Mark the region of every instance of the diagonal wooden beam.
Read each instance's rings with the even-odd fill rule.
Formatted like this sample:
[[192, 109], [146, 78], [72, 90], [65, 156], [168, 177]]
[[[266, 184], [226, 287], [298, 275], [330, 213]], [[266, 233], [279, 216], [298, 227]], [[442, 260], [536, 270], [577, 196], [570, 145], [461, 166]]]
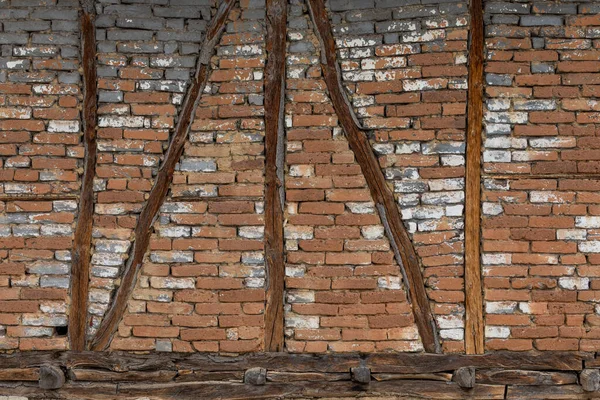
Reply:
[[83, 80], [83, 103], [82, 112], [83, 140], [85, 151], [83, 163], [84, 167], [77, 219], [72, 250], [71, 281], [71, 301], [69, 313], [69, 337], [71, 349], [77, 351], [85, 351], [85, 344], [89, 283], [91, 249], [94, 202], [93, 181], [95, 175], [97, 150], [96, 139], [97, 98], [96, 46], [94, 25], [95, 17], [94, 1], [82, 0], [80, 19]]
[[339, 120], [346, 134], [347, 139], [366, 180], [384, 226], [391, 246], [394, 251], [397, 261], [403, 273], [409, 299], [411, 303], [416, 324], [418, 328], [425, 351], [436, 353], [441, 351], [437, 333], [437, 328], [432, 314], [419, 263], [413, 244], [403, 223], [393, 195], [388, 186], [366, 135], [359, 126], [351, 105], [341, 84], [341, 76], [337, 59], [335, 43], [329, 19], [325, 7], [324, 0], [308, 0], [309, 6], [316, 34], [321, 44], [321, 62], [325, 81], [335, 110]]
[[101, 351], [108, 347], [123, 316], [143, 262], [149, 244], [154, 222], [157, 218], [158, 212], [165, 199], [173, 177], [175, 167], [182, 153], [193, 117], [208, 79], [210, 67], [209, 63], [217, 43], [223, 31], [235, 0], [223, 0], [207, 29], [203, 44], [198, 59], [197, 70], [189, 87], [181, 109], [177, 123], [164, 159], [159, 170], [147, 201], [142, 210], [134, 234], [134, 240], [120, 285], [112, 299], [109, 307], [95, 337], [90, 344], [90, 350]]
[[483, 303], [481, 276], [480, 247], [481, 195], [480, 191], [481, 173], [481, 152], [483, 108], [483, 75], [484, 53], [484, 29], [482, 0], [471, 0], [470, 5], [471, 24], [470, 33], [468, 89], [467, 118], [466, 170], [465, 227], [465, 349], [467, 354], [480, 354], [484, 352]]
[[266, 44], [267, 56], [265, 71], [265, 160], [266, 164], [265, 179], [265, 258], [267, 273], [267, 282], [265, 316], [265, 351], [282, 351], [284, 347], [284, 314], [283, 305], [285, 272], [284, 257], [283, 224], [284, 192], [284, 127], [283, 123], [285, 80], [286, 31], [287, 15], [287, 0], [266, 0], [267, 12], [266, 16], [267, 30]]

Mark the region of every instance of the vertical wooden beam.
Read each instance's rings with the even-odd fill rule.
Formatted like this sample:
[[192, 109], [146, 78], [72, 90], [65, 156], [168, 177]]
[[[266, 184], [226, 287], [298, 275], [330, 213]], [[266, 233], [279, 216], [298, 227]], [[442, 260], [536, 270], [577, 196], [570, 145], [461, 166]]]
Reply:
[[265, 181], [265, 258], [267, 273], [267, 283], [265, 317], [265, 341], [264, 350], [269, 352], [282, 351], [284, 347], [284, 315], [283, 306], [285, 273], [284, 256], [283, 225], [284, 191], [283, 183], [284, 179], [284, 126], [283, 122], [284, 106], [287, 5], [287, 0], [266, 0], [267, 12], [266, 16], [267, 32], [266, 40], [267, 56], [265, 71], [265, 155], [266, 162]]
[[480, 354], [484, 352], [483, 306], [480, 255], [481, 185], [481, 156], [483, 105], [483, 74], [484, 52], [484, 29], [482, 0], [471, 0], [470, 5], [471, 20], [470, 29], [468, 92], [467, 117], [466, 170], [465, 227], [465, 348], [467, 354]]
[[85, 345], [91, 249], [94, 201], [93, 184], [95, 173], [97, 148], [96, 141], [97, 95], [96, 51], [95, 30], [95, 10], [93, 1], [83, 0], [81, 4], [80, 27], [81, 33], [83, 83], [83, 101], [82, 116], [84, 152], [84, 166], [77, 218], [72, 251], [71, 282], [71, 301], [69, 313], [69, 336], [71, 349], [77, 351], [84, 351]]
[[321, 63], [325, 81], [335, 110], [341, 125], [345, 132], [349, 144], [363, 173], [384, 226], [391, 246], [405, 278], [409, 300], [412, 306], [415, 322], [420, 334], [425, 351], [437, 353], [441, 351], [438, 337], [436, 324], [432, 314], [419, 262], [411, 240], [401, 218], [399, 210], [392, 193], [379, 166], [378, 160], [374, 154], [367, 136], [360, 128], [341, 82], [341, 76], [337, 59], [336, 48], [329, 19], [325, 7], [324, 0], [309, 0], [309, 6], [316, 34], [321, 44]]
[[120, 285], [114, 296], [95, 337], [90, 346], [91, 350], [100, 351], [106, 349], [109, 345], [126, 309], [128, 301], [132, 293], [149, 244], [154, 222], [168, 192], [173, 176], [175, 167], [182, 153], [195, 112], [208, 79], [210, 68], [209, 64], [216, 45], [226, 24], [227, 18], [236, 0], [223, 0], [208, 27], [198, 59], [197, 69], [182, 105], [177, 124], [166, 153], [155, 180], [147, 201], [142, 210], [134, 234], [134, 240]]

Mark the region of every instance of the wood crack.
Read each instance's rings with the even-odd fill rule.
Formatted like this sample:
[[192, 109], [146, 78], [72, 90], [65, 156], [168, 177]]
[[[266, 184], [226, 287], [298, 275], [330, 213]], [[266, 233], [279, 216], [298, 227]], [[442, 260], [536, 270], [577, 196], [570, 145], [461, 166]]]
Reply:
[[95, 174], [97, 149], [96, 138], [97, 100], [96, 44], [95, 35], [95, 15], [93, 2], [83, 0], [81, 4], [81, 13], [80, 17], [81, 29], [82, 62], [83, 78], [83, 106], [82, 111], [84, 154], [84, 169], [79, 204], [79, 209], [74, 236], [72, 255], [71, 280], [71, 301], [69, 313], [69, 337], [71, 349], [77, 351], [85, 350], [85, 343], [88, 300], [94, 203], [93, 182]]
[[228, 16], [236, 0], [223, 0], [208, 27], [198, 59], [197, 70], [189, 87], [181, 109], [176, 127], [148, 198], [141, 212], [134, 234], [134, 241], [122, 276], [121, 283], [112, 299], [109, 307], [95, 337], [89, 346], [93, 350], [98, 351], [107, 349], [124, 314], [129, 299], [134, 289], [138, 274], [142, 266], [144, 257], [149, 245], [151, 233], [160, 208], [166, 198], [173, 176], [176, 165], [181, 155], [195, 112], [208, 79], [210, 68], [209, 62], [215, 47], [225, 27]]
[[330, 97], [339, 120], [346, 134], [347, 139], [365, 178], [381, 218], [387, 226], [386, 231], [392, 247], [400, 250], [395, 252], [396, 259], [406, 278], [405, 283], [408, 288], [408, 296], [412, 306], [414, 317], [425, 351], [439, 354], [441, 350], [437, 333], [437, 328], [431, 310], [419, 262], [411, 240], [403, 223], [393, 195], [386, 182], [366, 134], [357, 123], [353, 111], [342, 86], [337, 59], [335, 42], [330, 23], [325, 7], [324, 0], [308, 0], [309, 7], [316, 34], [321, 44], [321, 61], [324, 77]]
[[483, 305], [482, 292], [480, 255], [481, 187], [481, 153], [483, 109], [483, 78], [484, 42], [483, 9], [481, 0], [471, 0], [470, 7], [471, 21], [470, 34], [468, 89], [467, 118], [466, 167], [465, 222], [465, 349], [468, 354], [480, 354], [484, 352]]
[[265, 314], [265, 351], [282, 351], [284, 347], [284, 316], [283, 305], [285, 270], [284, 259], [283, 224], [284, 192], [284, 125], [283, 121], [284, 105], [287, 6], [287, 0], [267, 0], [267, 13], [266, 17], [267, 27], [266, 45], [267, 49], [267, 58], [265, 68], [265, 145], [265, 256], [267, 279]]

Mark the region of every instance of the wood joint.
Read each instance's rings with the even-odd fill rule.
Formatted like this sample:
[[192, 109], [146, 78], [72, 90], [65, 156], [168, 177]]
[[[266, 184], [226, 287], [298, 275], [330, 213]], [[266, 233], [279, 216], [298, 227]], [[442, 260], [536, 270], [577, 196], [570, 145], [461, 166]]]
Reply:
[[452, 381], [458, 384], [461, 388], [465, 388], [469, 389], [475, 387], [476, 377], [476, 371], [474, 367], [460, 367], [453, 373]]
[[360, 366], [358, 367], [351, 368], [351, 374], [352, 380], [358, 383], [367, 384], [371, 381], [371, 369], [365, 366]]
[[255, 367], [256, 368], [251, 368], [245, 371], [244, 376], [244, 383], [257, 386], [265, 385], [267, 378], [267, 371], [265, 368]]
[[594, 392], [600, 390], [600, 370], [591, 368], [587, 368], [582, 370], [579, 376], [579, 382], [581, 385], [583, 390], [587, 392]]
[[61, 388], [65, 383], [65, 376], [61, 368], [57, 366], [51, 365], [44, 365], [40, 367], [39, 376], [39, 380], [38, 384], [41, 389], [52, 389], [52, 390]]

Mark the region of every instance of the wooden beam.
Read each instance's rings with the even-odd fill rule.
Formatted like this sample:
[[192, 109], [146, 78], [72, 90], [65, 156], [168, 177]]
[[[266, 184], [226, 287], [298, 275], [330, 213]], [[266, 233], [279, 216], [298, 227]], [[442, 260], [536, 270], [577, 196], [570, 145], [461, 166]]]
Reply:
[[266, 18], [267, 28], [266, 44], [267, 56], [265, 71], [265, 163], [265, 257], [267, 277], [267, 288], [266, 293], [264, 347], [265, 351], [282, 351], [284, 347], [284, 314], [283, 305], [285, 272], [284, 255], [283, 222], [284, 194], [284, 126], [283, 122], [284, 106], [286, 38], [287, 8], [287, 0], [267, 0], [267, 14]]
[[91, 343], [90, 348], [97, 351], [107, 349], [127, 307], [128, 301], [132, 293], [149, 244], [154, 222], [165, 199], [173, 177], [175, 167], [182, 153], [194, 115], [209, 76], [210, 62], [215, 46], [221, 35], [235, 0], [223, 0], [207, 29], [203, 44], [198, 57], [197, 69], [183, 102], [176, 127], [148, 198], [140, 214], [134, 234], [134, 242], [119, 286], [102, 321], [95, 337]]
[[335, 42], [330, 23], [325, 7], [324, 0], [309, 0], [309, 6], [316, 34], [321, 44], [321, 61], [324, 77], [330, 97], [339, 120], [346, 134], [347, 139], [365, 178], [382, 221], [392, 248], [404, 276], [404, 283], [407, 288], [408, 298], [412, 306], [415, 322], [420, 334], [425, 351], [437, 353], [441, 351], [438, 337], [436, 324], [432, 314], [418, 258], [408, 233], [402, 221], [398, 206], [381, 170], [378, 161], [373, 152], [369, 141], [366, 135], [361, 129], [341, 83], [341, 78], [337, 59]]
[[[309, 373], [314, 380], [314, 373], [344, 374], [345, 379], [351, 380], [350, 369], [361, 366], [369, 368], [372, 374], [429, 374], [452, 372], [462, 367], [469, 366], [477, 368], [478, 374], [485, 369], [532, 371], [583, 371], [585, 362], [587, 368], [594, 360], [595, 353], [587, 352], [534, 351], [524, 352], [498, 351], [480, 355], [413, 353], [379, 353], [365, 354], [351, 353], [329, 354], [294, 354], [282, 352], [268, 353], [250, 353], [238, 356], [221, 356], [214, 353], [162, 353], [138, 354], [127, 352], [113, 352], [36, 351], [20, 353], [18, 358], [13, 354], [0, 353], [0, 365], [6, 369], [21, 369], [36, 368], [42, 365], [51, 364], [70, 371], [82, 370], [110, 371], [124, 374], [130, 379], [136, 375], [130, 372], [171, 371], [181, 371], [180, 375], [192, 372], [225, 372], [229, 373], [242, 372], [237, 376], [241, 382], [244, 372], [250, 368], [261, 367], [268, 370], [267, 379], [270, 372], [275, 371], [290, 373]], [[534, 381], [530, 384], [537, 385], [539, 381]], [[496, 381], [486, 378], [490, 383]], [[146, 376], [138, 373], [139, 378]]]
[[36, 367], [32, 367], [28, 368], [14, 368], [0, 369], [0, 381], [38, 381], [40, 374], [40, 368]]
[[480, 251], [481, 189], [481, 156], [483, 105], [483, 88], [484, 34], [482, 0], [471, 0], [470, 7], [471, 22], [470, 31], [468, 91], [467, 118], [466, 169], [465, 230], [465, 349], [468, 354], [480, 354], [484, 352], [483, 303], [482, 294]]
[[379, 398], [442, 399], [455, 399], [459, 400], [467, 398], [482, 399], [504, 399], [505, 385], [477, 385], [468, 392], [452, 382], [400, 380], [396, 381], [372, 382], [367, 385], [359, 385], [352, 381], [332, 382], [314, 382], [270, 383], [263, 385], [254, 385], [235, 382], [209, 382], [151, 383], [102, 383], [74, 382], [65, 385], [61, 388], [50, 392], [31, 386], [0, 387], [0, 395], [22, 396], [31, 399], [43, 399], [130, 400], [143, 398], [157, 400], [204, 400], [212, 399], [245, 400], [325, 398]]
[[73, 242], [71, 272], [71, 299], [69, 313], [69, 334], [70, 346], [72, 350], [81, 351], [85, 349], [90, 268], [94, 203], [93, 181], [95, 176], [97, 148], [96, 138], [97, 102], [96, 42], [95, 37], [95, 10], [93, 1], [82, 0], [80, 20], [82, 56], [83, 86], [83, 104], [82, 111], [84, 154], [84, 164], [77, 219]]

